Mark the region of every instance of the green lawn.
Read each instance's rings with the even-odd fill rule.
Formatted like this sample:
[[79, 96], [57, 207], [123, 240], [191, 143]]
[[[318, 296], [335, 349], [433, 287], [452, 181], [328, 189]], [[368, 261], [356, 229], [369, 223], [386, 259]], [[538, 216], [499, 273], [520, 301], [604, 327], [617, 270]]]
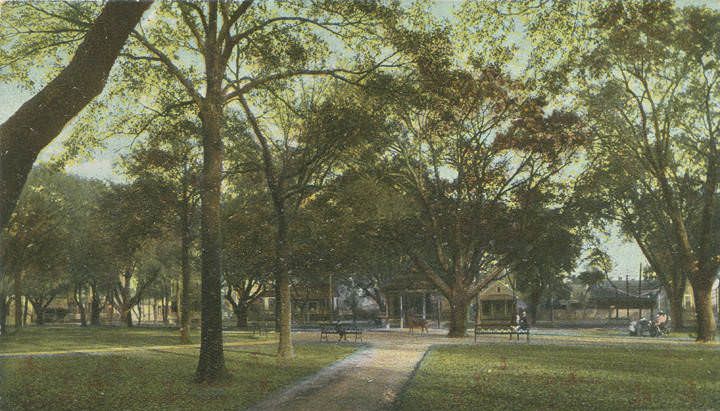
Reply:
[[720, 352], [717, 348], [633, 345], [610, 347], [507, 344], [491, 344], [476, 346], [446, 346], [438, 347], [429, 352], [398, 402], [400, 410], [506, 409], [617, 410], [652, 409], [720, 409]]
[[[0, 354], [24, 352], [47, 352], [88, 349], [122, 348], [179, 344], [179, 332], [175, 329], [164, 327], [151, 328], [139, 327], [128, 328], [120, 327], [90, 327], [68, 326], [49, 326], [47, 327], [28, 327], [15, 334], [0, 339]], [[257, 340], [273, 340], [273, 336], [254, 337], [250, 333], [238, 332], [227, 332], [225, 336], [225, 342], [233, 342]], [[192, 342], [199, 343], [199, 330], [193, 330], [191, 337]]]
[[274, 390], [287, 385], [322, 368], [354, 351], [356, 347], [349, 345], [327, 344], [296, 344], [297, 358], [285, 365], [279, 364], [275, 356], [275, 344], [257, 346], [226, 349], [226, 363], [233, 379], [221, 384], [199, 385], [191, 381], [197, 361], [197, 349], [177, 349], [170, 351], [151, 351], [95, 356], [38, 357], [0, 360], [0, 409], [5, 410], [172, 410], [236, 410], [244, 408], [258, 401]]

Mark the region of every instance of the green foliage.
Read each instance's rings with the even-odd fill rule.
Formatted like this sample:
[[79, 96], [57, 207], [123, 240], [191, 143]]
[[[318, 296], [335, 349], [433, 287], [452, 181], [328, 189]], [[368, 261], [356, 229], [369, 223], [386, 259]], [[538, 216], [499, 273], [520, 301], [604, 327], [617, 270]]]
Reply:
[[275, 257], [274, 251], [274, 229], [272, 225], [272, 209], [260, 183], [247, 178], [243, 179], [236, 177], [234, 180], [238, 186], [233, 187], [234, 197], [226, 201], [224, 209], [223, 240], [223, 259], [224, 279], [229, 288], [229, 292], [233, 291], [237, 294], [230, 297], [237, 297], [239, 302], [245, 304], [249, 303], [256, 299], [269, 284], [273, 273]]
[[72, 2], [68, 3], [52, 2], [31, 2], [11, 1], [0, 4], [0, 34], [0, 81], [18, 84], [34, 89], [37, 83], [45, 84], [49, 78], [53, 78], [67, 63], [100, 10], [100, 5], [90, 2]]
[[[447, 285], [471, 290], [479, 283], [478, 272], [483, 277], [498, 267], [509, 268], [529, 250], [531, 237], [542, 238], [541, 234], [527, 226], [520, 227], [517, 220], [523, 212], [523, 193], [542, 193], [550, 198], [546, 202], [551, 209], [572, 195], [571, 189], [558, 196], [569, 177], [561, 172], [576, 160], [576, 155], [587, 141], [588, 132], [576, 114], [549, 110], [546, 100], [533, 95], [534, 90], [511, 76], [496, 64], [474, 61], [465, 65], [458, 64], [457, 57], [449, 47], [432, 47], [433, 42], [447, 45], [456, 40], [450, 35], [434, 28], [413, 33], [419, 38], [426, 38], [405, 51], [414, 63], [393, 79], [397, 92], [389, 98], [383, 92], [377, 95], [391, 114], [383, 131], [389, 135], [387, 147], [376, 167], [383, 176], [382, 181], [395, 189], [417, 212], [397, 226], [413, 235], [394, 241], [404, 243], [407, 255], [423, 256], [427, 263]], [[563, 230], [571, 237], [570, 223], [550, 236], [560, 237]], [[541, 219], [541, 212], [534, 216], [528, 211], [527, 220]], [[571, 250], [566, 252], [572, 261], [576, 253]], [[432, 282], [444, 289], [436, 277]]]
[[73, 278], [86, 276], [97, 267], [93, 265], [103, 256], [94, 256], [95, 246], [85, 235], [90, 235], [88, 210], [97, 203], [97, 190], [102, 189], [102, 184], [74, 177], [39, 166], [31, 174], [27, 185], [8, 227], [2, 234], [2, 250], [4, 269], [8, 274], [20, 275], [23, 293], [34, 300], [44, 304], [69, 287]]

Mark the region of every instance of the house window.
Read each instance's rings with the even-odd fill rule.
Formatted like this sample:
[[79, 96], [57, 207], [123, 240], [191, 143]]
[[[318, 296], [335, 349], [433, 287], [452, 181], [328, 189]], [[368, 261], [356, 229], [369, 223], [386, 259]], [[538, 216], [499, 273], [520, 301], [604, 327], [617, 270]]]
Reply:
[[497, 288], [497, 293], [500, 293], [501, 291], [501, 290], [500, 286], [497, 286], [496, 290]]
[[314, 302], [316, 301], [312, 302], [309, 302], [308, 307], [309, 311], [312, 312], [317, 312], [318, 308], [318, 302]]

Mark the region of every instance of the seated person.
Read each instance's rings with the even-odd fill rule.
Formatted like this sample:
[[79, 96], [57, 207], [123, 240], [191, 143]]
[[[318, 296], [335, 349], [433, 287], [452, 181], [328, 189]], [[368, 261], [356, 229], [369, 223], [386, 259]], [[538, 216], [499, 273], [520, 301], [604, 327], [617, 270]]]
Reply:
[[519, 319], [518, 324], [520, 330], [528, 330], [529, 328], [529, 324], [526, 312], [522, 310], [522, 314], [521, 314]]
[[668, 321], [668, 317], [666, 313], [663, 312], [665, 311], [659, 311], [655, 319], [655, 324], [661, 329], [665, 329], [667, 325]]

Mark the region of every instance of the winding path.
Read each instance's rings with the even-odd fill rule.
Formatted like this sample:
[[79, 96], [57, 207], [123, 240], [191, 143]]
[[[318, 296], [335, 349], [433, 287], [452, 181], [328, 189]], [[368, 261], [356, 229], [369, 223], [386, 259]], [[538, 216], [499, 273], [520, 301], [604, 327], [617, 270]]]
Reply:
[[[274, 394], [252, 407], [251, 411], [288, 410], [328, 411], [332, 410], [353, 411], [390, 410], [396, 399], [431, 345], [440, 344], [473, 344], [473, 338], [447, 339], [444, 330], [431, 330], [430, 335], [408, 335], [406, 331], [394, 330], [390, 332], [372, 332], [367, 335], [368, 345], [351, 356], [332, 365], [288, 388]], [[626, 337], [620, 335], [592, 336], [585, 335], [579, 330], [539, 330], [531, 339], [530, 344], [611, 346], [619, 344], [638, 344], [659, 345], [672, 344], [693, 345], [692, 340], [676, 338], [657, 339]], [[525, 341], [509, 342], [502, 336], [482, 336], [477, 343], [527, 345]], [[299, 341], [316, 341], [317, 335], [313, 333], [298, 333], [295, 338]]]
[[370, 342], [368, 347], [322, 370], [316, 374], [285, 390], [273, 395], [250, 409], [254, 411], [277, 410], [312, 410], [316, 411], [337, 410], [383, 410], [390, 409], [401, 389], [409, 379], [431, 344], [438, 341], [430, 336], [418, 337], [408, 337], [399, 342], [397, 337], [378, 333], [369, 335]]
[[[366, 411], [391, 409], [396, 399], [431, 345], [438, 344], [473, 344], [473, 338], [447, 339], [444, 330], [432, 330], [429, 335], [408, 335], [407, 331], [395, 330], [386, 332], [371, 332], [367, 334], [368, 344], [348, 357], [285, 389], [271, 395], [250, 409], [254, 411], [275, 410], [305, 410], [320, 411], [341, 410]], [[695, 345], [689, 338], [673, 338], [657, 339], [629, 337], [618, 335], [588, 335], [578, 330], [539, 330], [531, 339], [530, 345], [543, 344], [608, 346], [619, 344], [676, 345]], [[25, 352], [0, 354], [0, 359], [46, 356], [110, 355], [124, 352], [159, 351], [194, 348], [198, 345], [163, 345], [161, 346], [120, 347], [38, 352]], [[242, 341], [225, 343], [226, 347], [243, 347], [255, 345], [275, 344], [273, 340], [261, 341]], [[317, 343], [318, 333], [294, 333], [294, 338], [299, 342]], [[487, 336], [479, 339], [479, 343], [509, 344], [506, 338]], [[524, 340], [515, 343], [525, 346]], [[720, 349], [720, 345], [713, 345], [713, 349]]]

